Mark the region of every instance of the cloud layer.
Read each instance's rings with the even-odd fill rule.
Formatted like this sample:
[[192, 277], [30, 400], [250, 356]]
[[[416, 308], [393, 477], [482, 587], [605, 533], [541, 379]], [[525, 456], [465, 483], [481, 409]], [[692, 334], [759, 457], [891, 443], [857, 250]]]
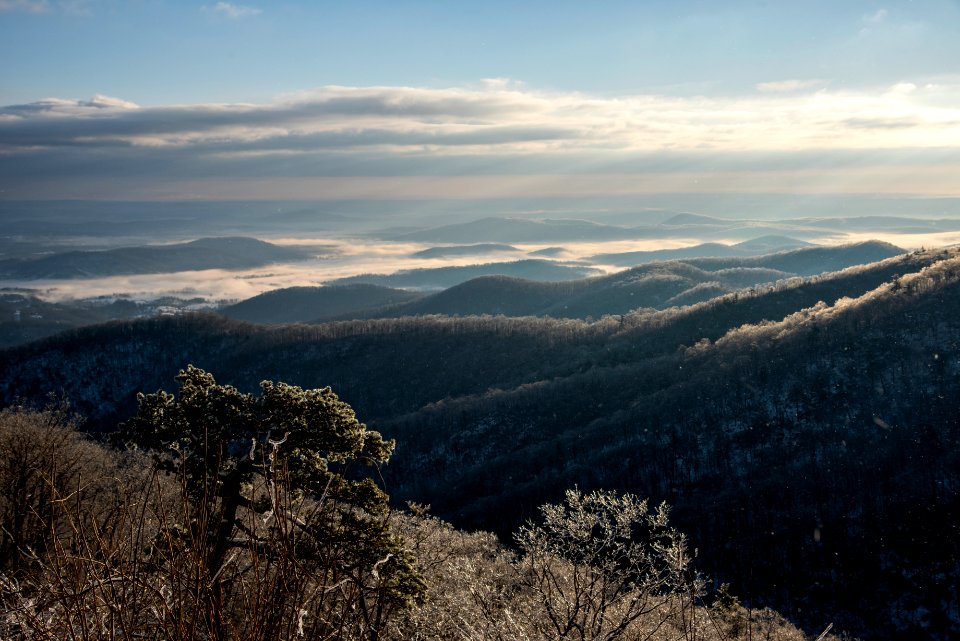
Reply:
[[[403, 87], [327, 87], [261, 104], [217, 104], [140, 106], [122, 99], [99, 95], [89, 100], [50, 99], [0, 108], [0, 189], [7, 198], [37, 198], [59, 185], [65, 197], [98, 197], [109, 182], [147, 197], [169, 197], [187, 180], [196, 197], [212, 197], [235, 182], [261, 178], [264, 191], [281, 192], [313, 178], [332, 183], [347, 176], [364, 185], [349, 193], [390, 188], [386, 178], [444, 178], [424, 188], [483, 190], [484, 180], [469, 188], [477, 176], [511, 176], [514, 191], [523, 192], [523, 183], [549, 190], [544, 181], [524, 177], [606, 176], [604, 188], [630, 184], [631, 177], [671, 174], [670, 189], [704, 189], [693, 179], [722, 187], [735, 174], [766, 172], [772, 190], [802, 188], [802, 182], [850, 191], [870, 190], [871, 180], [887, 191], [894, 176], [897, 191], [928, 194], [948, 191], [941, 174], [955, 171], [960, 159], [960, 84], [950, 81], [922, 84], [904, 82], [872, 92], [835, 90], [817, 81], [773, 81], [759, 85], [755, 94], [724, 98], [647, 95], [611, 97], [537, 91], [499, 78], [474, 87], [443, 89]], [[912, 172], [898, 173], [903, 166], [936, 170], [911, 188]]]
[[258, 8], [233, 4], [227, 2], [219, 1], [209, 10], [214, 13], [232, 19], [238, 19], [250, 17], [258, 15], [263, 12]]
[[45, 13], [50, 10], [50, 6], [48, 0], [0, 0], [0, 12], [16, 11], [20, 11], [28, 13]]

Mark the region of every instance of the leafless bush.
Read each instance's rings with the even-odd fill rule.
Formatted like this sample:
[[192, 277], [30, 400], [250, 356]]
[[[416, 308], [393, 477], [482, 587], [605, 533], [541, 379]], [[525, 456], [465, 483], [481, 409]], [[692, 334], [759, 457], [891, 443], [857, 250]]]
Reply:
[[56, 405], [40, 411], [17, 407], [0, 410], [0, 542], [0, 571], [16, 577], [38, 558], [43, 556], [51, 542], [70, 534], [71, 525], [55, 502], [65, 497], [84, 504], [84, 520], [92, 522], [109, 520], [112, 508], [110, 502], [119, 468], [115, 457], [76, 431], [76, 419], [69, 415], [66, 405]]
[[[291, 488], [281, 457], [265, 459], [266, 473], [244, 488], [245, 506], [237, 515], [237, 528], [224, 561], [211, 573], [209, 533], [220, 523], [218, 487], [214, 481], [199, 495], [184, 477], [153, 470], [133, 454], [129, 455], [141, 465], [120, 465], [120, 459], [90, 444], [101, 457], [115, 464], [103, 469], [115, 482], [99, 484], [101, 495], [51, 485], [40, 502], [48, 523], [56, 523], [44, 548], [29, 551], [30, 569], [0, 576], [0, 639], [241, 639], [248, 641], [291, 639], [376, 639], [398, 608], [384, 565], [392, 560], [388, 557], [370, 566], [357, 560], [395, 541], [386, 513], [377, 519], [336, 505], [331, 497], [309, 498]], [[352, 525], [367, 527], [367, 550], [350, 535]], [[97, 505], [96, 519], [87, 511]]]
[[542, 521], [526, 525], [518, 535], [519, 553], [510, 552], [490, 532], [465, 533], [427, 514], [424, 507], [413, 505], [411, 513], [395, 516], [396, 526], [413, 550], [430, 591], [428, 603], [399, 617], [389, 629], [389, 639], [421, 641], [553, 641], [561, 639], [647, 639], [658, 641], [731, 641], [735, 640], [802, 641], [806, 636], [774, 611], [745, 609], [725, 588], [709, 608], [701, 598], [703, 584], [692, 570], [684, 536], [669, 525], [666, 506], [649, 509], [647, 502], [630, 495], [597, 492], [585, 495], [575, 490], [567, 493], [564, 503], [544, 506]]
[[398, 528], [416, 556], [418, 566], [428, 584], [429, 595], [427, 604], [406, 613], [395, 622], [390, 631], [391, 639], [428, 640], [510, 641], [529, 639], [529, 625], [517, 608], [521, 587], [518, 582], [514, 554], [504, 548], [493, 534], [485, 532], [466, 533], [437, 518], [427, 516], [422, 507], [415, 506], [413, 515], [394, 515]]
[[668, 523], [668, 507], [663, 504], [649, 511], [647, 501], [628, 494], [620, 495], [610, 492], [581, 493], [577, 490], [568, 490], [563, 504], [542, 506], [542, 522], [522, 527], [516, 539], [524, 555], [519, 567], [519, 581], [534, 598], [526, 600], [526, 613], [541, 638], [590, 640], [609, 639], [651, 639], [667, 624], [686, 632], [692, 631], [696, 625], [694, 605], [702, 586], [692, 571], [685, 537]]

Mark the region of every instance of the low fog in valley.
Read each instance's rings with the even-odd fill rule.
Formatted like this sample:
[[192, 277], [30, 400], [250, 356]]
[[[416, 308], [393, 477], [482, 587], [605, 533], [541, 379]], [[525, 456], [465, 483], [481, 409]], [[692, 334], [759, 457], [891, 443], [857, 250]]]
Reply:
[[[275, 289], [302, 286], [319, 286], [347, 277], [456, 266], [511, 262], [531, 258], [576, 266], [596, 275], [622, 270], [624, 265], [604, 262], [604, 255], [689, 248], [705, 243], [729, 245], [773, 237], [772, 243], [739, 255], [776, 252], [807, 245], [834, 246], [877, 239], [908, 250], [960, 243], [960, 222], [920, 215], [904, 216], [905, 202], [894, 200], [878, 201], [876, 211], [894, 211], [896, 216], [812, 217], [784, 221], [725, 217], [679, 219], [681, 224], [663, 225], [679, 216], [709, 214], [644, 209], [640, 198], [635, 212], [510, 212], [498, 217], [519, 221], [576, 222], [585, 227], [568, 230], [553, 224], [556, 237], [533, 244], [525, 238], [497, 246], [470, 229], [453, 242], [409, 241], [406, 236], [426, 235], [431, 230], [418, 215], [361, 218], [356, 225], [346, 218], [330, 225], [328, 211], [337, 211], [337, 204], [303, 206], [292, 222], [286, 218], [274, 228], [262, 221], [254, 226], [248, 216], [234, 216], [228, 212], [266, 209], [259, 203], [183, 204], [189, 219], [170, 222], [141, 235], [87, 236], [63, 230], [51, 237], [50, 226], [0, 238], [0, 289], [25, 290], [48, 302], [68, 302], [82, 299], [122, 297], [145, 301], [169, 297], [190, 299], [211, 308], [227, 301], [238, 301]], [[251, 268], [184, 270], [93, 277], [79, 269], [68, 278], [9, 278], [2, 267], [73, 251], [95, 252], [124, 247], [162, 246], [227, 235], [258, 238], [274, 245], [302, 249], [304, 256], [293, 261], [271, 262]], [[79, 229], [110, 228], [112, 223], [90, 205], [28, 203], [21, 211], [10, 202], [3, 207], [13, 228], [66, 218]], [[452, 225], [489, 221], [494, 229], [499, 224], [492, 217], [470, 218], [472, 210], [439, 218]], [[157, 205], [131, 203], [124, 206], [111, 205], [108, 210], [137, 212]], [[704, 257], [718, 255], [709, 247], [693, 254]], [[169, 203], [163, 209], [176, 213], [178, 205]], [[629, 239], [615, 239], [620, 228]], [[920, 202], [917, 209], [929, 211], [930, 205]], [[508, 230], [496, 240], [510, 240]], [[670, 259], [653, 255], [645, 261]], [[325, 233], [315, 227], [334, 227]], [[426, 251], [437, 257], [418, 257]], [[583, 235], [600, 237], [584, 241]], [[438, 220], [432, 210], [430, 220]]]

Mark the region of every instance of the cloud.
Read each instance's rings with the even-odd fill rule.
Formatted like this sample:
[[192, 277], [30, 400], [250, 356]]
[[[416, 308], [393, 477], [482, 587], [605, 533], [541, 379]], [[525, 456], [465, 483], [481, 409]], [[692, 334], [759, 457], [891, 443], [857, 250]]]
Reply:
[[84, 17], [93, 15], [92, 0], [59, 0], [58, 4], [61, 11], [67, 15], [84, 16]]
[[262, 9], [242, 5], [238, 5], [221, 1], [208, 10], [214, 13], [232, 19], [238, 19], [250, 17], [258, 15], [262, 13]]
[[802, 80], [792, 79], [788, 80], [760, 83], [756, 85], [756, 89], [761, 92], [768, 93], [780, 93], [793, 92], [818, 87], [824, 85], [823, 81], [817, 80]]
[[37, 14], [46, 14], [59, 13], [74, 16], [87, 16], [92, 15], [91, 0], [57, 0], [54, 4], [48, 0], [0, 0], [0, 12], [21, 12]]
[[[945, 97], [960, 98], [960, 87], [921, 88], [904, 82], [882, 91], [822, 91], [798, 96], [788, 91], [768, 91], [769, 95], [721, 98], [652, 96], [595, 97], [576, 93], [544, 93], [524, 88], [434, 89], [403, 87], [327, 87], [266, 104], [211, 104], [147, 107], [100, 94], [88, 100], [47, 99], [27, 104], [0, 107], [0, 149], [15, 154], [22, 148], [88, 146], [169, 147], [211, 153], [272, 150], [296, 152], [334, 148], [342, 151], [377, 146], [394, 153], [413, 153], [438, 148], [482, 148], [490, 153], [515, 154], [555, 151], [651, 151], [706, 150], [725, 151], [831, 149], [871, 149], [960, 145], [960, 107], [951, 107]], [[863, 122], [910, 122], [909, 138], [895, 132], [865, 135]], [[785, 89], [797, 84], [774, 83]]]
[[922, 126], [920, 122], [905, 120], [879, 119], [857, 118], [851, 118], [844, 121], [845, 125], [852, 128], [865, 129], [901, 129]]
[[900, 82], [889, 88], [888, 93], [895, 95], [906, 95], [915, 92], [918, 88], [916, 84], [909, 82]]
[[881, 8], [872, 13], [863, 15], [860, 20], [861, 27], [858, 34], [862, 37], [866, 37], [872, 34], [877, 28], [882, 26], [887, 20], [889, 14], [886, 9]]
[[50, 11], [50, 4], [48, 0], [0, 0], [0, 12], [12, 12], [17, 11], [29, 13], [46, 13]]
[[97, 94], [91, 100], [79, 103], [81, 105], [85, 107], [91, 107], [108, 109], [112, 108], [133, 109], [139, 108], [136, 103], [118, 98]]
[[506, 77], [494, 77], [492, 78], [483, 78], [481, 81], [481, 86], [488, 89], [498, 90], [518, 88], [522, 88], [526, 84], [521, 81]]
[[[364, 87], [329, 86], [263, 103], [143, 106], [115, 97], [98, 95], [86, 100], [53, 98], [0, 108], [0, 188], [10, 194], [44, 193], [53, 185], [80, 185], [87, 196], [119, 177], [152, 193], [149, 180], [192, 181], [198, 193], [224, 193], [212, 180], [249, 192], [250, 178], [279, 181], [329, 177], [447, 177], [446, 192], [458, 188], [453, 179], [495, 175], [524, 176], [612, 175], [623, 181], [630, 175], [673, 174], [671, 188], [682, 188], [684, 175], [692, 176], [690, 189], [721, 185], [706, 174], [727, 175], [764, 171], [814, 170], [822, 172], [877, 166], [907, 165], [955, 167], [960, 135], [960, 81], [944, 78], [934, 86], [909, 83], [863, 91], [820, 89], [814, 93], [798, 91], [810, 81], [779, 81], [752, 95], [723, 97], [640, 95], [612, 97], [538, 91], [514, 82], [490, 82], [468, 88]], [[356, 197], [376, 181], [368, 181], [355, 188], [324, 185], [323, 189]], [[422, 182], [404, 192], [419, 197], [432, 187]], [[535, 180], [503, 182], [513, 193]], [[481, 193], [485, 187], [468, 181], [459, 183], [470, 193]], [[909, 171], [895, 183], [902, 188], [917, 171]], [[923, 189], [932, 189], [932, 179], [924, 179]], [[234, 180], [247, 181], [248, 187], [236, 187]], [[859, 177], [856, 185], [867, 185], [870, 179]], [[770, 178], [771, 186], [787, 184]]]
[[906, 19], [903, 13], [891, 14], [886, 8], [881, 8], [872, 13], [861, 16], [858, 36], [861, 41], [873, 41], [875, 45], [882, 46], [889, 50], [894, 50], [901, 47], [924, 46], [928, 44], [925, 39], [929, 31], [929, 25], [921, 21]]
[[861, 19], [863, 24], [869, 26], [878, 24], [886, 20], [889, 14], [889, 13], [885, 8], [881, 8], [872, 13], [864, 15]]

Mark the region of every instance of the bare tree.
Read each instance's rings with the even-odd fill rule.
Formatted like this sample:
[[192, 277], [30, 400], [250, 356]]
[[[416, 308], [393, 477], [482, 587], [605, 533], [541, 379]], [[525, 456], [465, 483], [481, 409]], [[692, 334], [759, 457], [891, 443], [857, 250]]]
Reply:
[[642, 639], [650, 638], [669, 621], [681, 630], [693, 626], [694, 602], [703, 587], [691, 569], [685, 536], [668, 524], [668, 507], [664, 503], [649, 511], [647, 502], [632, 495], [601, 491], [584, 494], [577, 490], [568, 490], [562, 504], [549, 504], [542, 507], [542, 522], [526, 524], [515, 537], [524, 555], [519, 567], [521, 584], [530, 591], [527, 614], [542, 638], [587, 640]]

